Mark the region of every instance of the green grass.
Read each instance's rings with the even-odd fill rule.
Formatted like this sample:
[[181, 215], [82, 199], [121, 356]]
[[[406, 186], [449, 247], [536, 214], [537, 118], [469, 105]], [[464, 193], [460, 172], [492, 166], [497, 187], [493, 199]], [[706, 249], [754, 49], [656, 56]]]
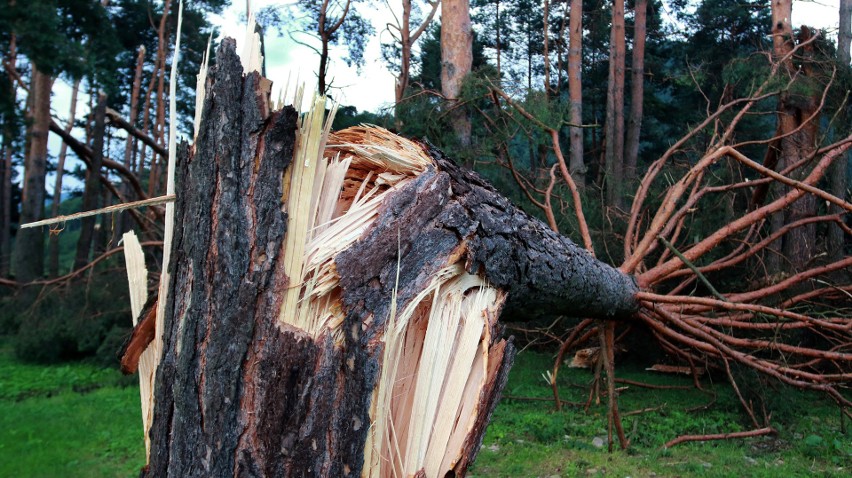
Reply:
[[138, 387], [134, 379], [122, 377], [118, 371], [81, 363], [46, 366], [22, 364], [13, 358], [11, 347], [3, 343], [0, 347], [0, 477], [121, 477], [136, 476], [144, 461], [144, 445], [142, 437]]
[[[763, 477], [849, 476], [852, 465], [852, 438], [841, 433], [839, 410], [829, 400], [817, 395], [789, 389], [770, 390], [768, 404], [774, 412], [772, 424], [780, 431], [778, 436], [736, 440], [682, 444], [663, 451], [663, 444], [681, 434], [721, 433], [749, 429], [748, 421], [728, 384], [710, 384], [705, 384], [717, 397], [694, 390], [659, 390], [629, 386], [620, 393], [621, 414], [649, 408], [659, 409], [625, 417], [623, 423], [632, 446], [626, 451], [606, 452], [606, 412], [604, 404], [592, 406], [587, 413], [580, 406], [565, 406], [561, 412], [554, 411], [553, 402], [504, 398], [496, 410], [476, 462], [470, 472], [471, 476], [542, 477], [640, 476]], [[551, 355], [526, 352], [518, 356], [504, 393], [505, 397], [552, 398], [549, 386], [541, 374], [552, 367]], [[562, 367], [559, 377], [561, 399], [585, 403], [592, 372]], [[651, 373], [627, 364], [616, 372], [619, 377], [661, 385], [691, 385], [691, 379]], [[689, 412], [685, 409], [712, 403], [703, 411]]]
[[[604, 405], [594, 405], [586, 414], [581, 407], [568, 406], [561, 412], [554, 411], [552, 402], [504, 398], [496, 410], [478, 458], [469, 475], [479, 477], [628, 477], [698, 477], [772, 477], [849, 476], [852, 459], [852, 439], [841, 433], [838, 409], [821, 396], [787, 389], [771, 390], [769, 404], [779, 436], [741, 440], [685, 444], [663, 451], [662, 444], [680, 434], [715, 433], [748, 429], [748, 423], [728, 385], [706, 383], [716, 397], [693, 390], [653, 390], [630, 386], [620, 393], [622, 413], [648, 408], [659, 408], [624, 418], [625, 427], [632, 444], [630, 450], [608, 453], [595, 439], [606, 441], [606, 418]], [[136, 377], [122, 377], [117, 371], [79, 362], [48, 366], [24, 364], [14, 359], [10, 345], [0, 337], [0, 477], [135, 477], [145, 460]], [[551, 367], [551, 356], [526, 351], [518, 356], [504, 396], [550, 398], [550, 389], [540, 374]], [[563, 368], [558, 378], [563, 399], [579, 402], [586, 401], [590, 371]], [[673, 385], [691, 385], [687, 378], [655, 374], [628, 365], [619, 369], [618, 376], [650, 383]], [[712, 406], [697, 413], [685, 409], [712, 402]]]

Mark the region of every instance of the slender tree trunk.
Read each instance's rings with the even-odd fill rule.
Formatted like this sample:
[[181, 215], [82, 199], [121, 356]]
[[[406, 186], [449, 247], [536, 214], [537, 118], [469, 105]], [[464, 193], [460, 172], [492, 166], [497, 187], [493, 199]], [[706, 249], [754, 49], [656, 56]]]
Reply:
[[632, 58], [631, 106], [625, 148], [625, 183], [631, 188], [636, 175], [642, 121], [643, 117], [644, 87], [644, 63], [646, 32], [646, 20], [647, 0], [637, 0], [635, 4], [634, 27], [634, 38]]
[[[82, 204], [83, 212], [99, 208], [100, 194], [100, 179], [104, 145], [106, 96], [100, 92], [97, 96], [97, 104], [94, 110], [94, 122], [92, 146], [93, 154], [87, 171]], [[74, 269], [82, 267], [88, 263], [91, 251], [97, 217], [86, 217], [81, 220], [81, 231], [78, 241], [74, 265]]]
[[606, 140], [605, 162], [607, 187], [606, 192], [607, 206], [616, 208], [620, 207], [623, 191], [624, 165], [624, 93], [625, 71], [625, 35], [624, 0], [613, 0], [612, 21], [609, 63], [609, 74], [607, 96], [607, 107], [605, 128]]
[[550, 77], [549, 45], [549, 16], [550, 4], [549, 0], [544, 0], [543, 5], [543, 57], [544, 79], [544, 90], [545, 98], [549, 98], [551, 92]]
[[[50, 105], [53, 80], [50, 76], [40, 72], [37, 67], [33, 66], [32, 80], [30, 88], [31, 102], [31, 135], [25, 160], [21, 212], [21, 224], [36, 221], [44, 218], [45, 189], [48, 139], [50, 123]], [[12, 267], [19, 282], [28, 282], [44, 276], [44, 231], [38, 228], [18, 230], [12, 258]]]
[[[139, 113], [139, 98], [146, 50], [144, 46], [139, 46], [136, 67], [130, 101], [131, 101], [128, 121], [132, 126], [136, 127]], [[132, 135], [128, 133], [125, 147], [124, 160], [125, 166], [132, 171], [136, 171], [134, 154], [137, 142], [136, 138]]]
[[496, 0], [496, 5], [495, 26], [496, 42], [496, 61], [497, 75], [498, 79], [502, 79], [501, 54], [501, 30], [500, 7], [500, 0]]
[[[67, 143], [63, 141], [58, 158], [52, 205], [51, 210], [51, 217], [56, 217], [59, 213], [59, 208], [61, 200], [64, 170], [66, 156], [68, 147]], [[59, 237], [55, 234], [51, 234], [49, 239], [48, 252], [48, 272], [50, 277], [57, 277], [59, 274]], [[74, 82], [72, 90], [71, 102], [68, 123], [65, 130], [69, 134], [73, 128], [76, 116], [77, 99], [80, 85], [79, 79]]]
[[582, 0], [572, 0], [571, 5], [569, 23], [569, 42], [568, 75], [570, 106], [570, 122], [575, 126], [570, 127], [570, 154], [569, 165], [571, 174], [575, 182], [581, 188], [585, 187], [585, 174], [587, 169], [584, 160], [584, 144], [583, 131], [581, 127], [583, 103], [582, 94]]
[[563, 90], [563, 73], [566, 69], [564, 64], [565, 44], [565, 31], [569, 17], [568, 9], [569, 7], [569, 2], [565, 1], [563, 8], [563, 13], [560, 19], [560, 25], [557, 43], [557, 74], [556, 91], [559, 95]]
[[[838, 48], [837, 54], [840, 65], [848, 72], [850, 71], [850, 43], [852, 43], [852, 0], [840, 0], [839, 13]], [[847, 188], [848, 163], [852, 158], [852, 153], [836, 160], [830, 173], [830, 192], [837, 197], [844, 199], [848, 197]], [[830, 224], [827, 239], [827, 248], [830, 259], [834, 261], [839, 260], [845, 255], [845, 232], [836, 224]], [[838, 206], [833, 205], [829, 208], [832, 214], [837, 214], [843, 212]], [[847, 123], [849, 118], [847, 114]]]
[[[395, 88], [395, 105], [400, 105], [403, 100], [410, 81], [410, 74], [412, 47], [419, 37], [432, 21], [439, 5], [440, 0], [435, 0], [431, 5], [432, 8], [427, 17], [416, 30], [412, 33], [410, 24], [411, 18], [411, 0], [402, 0], [402, 6], [403, 8], [401, 25], [399, 25], [401, 56], [400, 71], [397, 77]], [[398, 130], [402, 128], [402, 122], [399, 114], [398, 107], [395, 110], [395, 126]]]
[[470, 120], [463, 108], [459, 107], [456, 102], [459, 96], [464, 78], [471, 72], [472, 64], [472, 31], [469, 8], [469, 0], [444, 0], [442, 10], [441, 45], [442, 67], [441, 71], [442, 93], [449, 102], [452, 109], [450, 120], [460, 145], [464, 147], [470, 144], [471, 127]]
[[[11, 248], [11, 198], [13, 166], [12, 162], [14, 146], [13, 141], [14, 132], [10, 121], [3, 126], [3, 156], [1, 160], [2, 172], [0, 176], [0, 276], [5, 277], [9, 275], [10, 270]], [[9, 68], [15, 71], [17, 58], [16, 43], [16, 35], [11, 33], [9, 50], [6, 62]], [[9, 78], [10, 102], [14, 105], [17, 101], [17, 84], [13, 78]]]
[[[401, 57], [400, 70], [395, 87], [395, 102], [397, 105], [401, 103], [404, 97], [409, 80], [409, 76], [411, 53], [410, 21], [411, 13], [411, 0], [402, 0], [403, 9], [402, 16], [402, 22], [400, 26], [400, 37]], [[397, 129], [401, 124], [398, 115], [397, 116]]]

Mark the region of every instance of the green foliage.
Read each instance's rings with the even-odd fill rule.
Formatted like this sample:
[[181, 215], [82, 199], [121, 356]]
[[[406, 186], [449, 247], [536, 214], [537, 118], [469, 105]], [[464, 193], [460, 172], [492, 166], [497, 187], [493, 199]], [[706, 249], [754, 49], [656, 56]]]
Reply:
[[[17, 295], [4, 298], [5, 303], [0, 316], [0, 322], [6, 331], [14, 327], [17, 333], [14, 339], [15, 354], [26, 361], [47, 363], [93, 356], [102, 364], [117, 364], [116, 354], [131, 328], [128, 293], [123, 269], [115, 269], [104, 272], [97, 272], [91, 276], [89, 281], [79, 280], [66, 286], [46, 287], [42, 289], [31, 287], [25, 289]], [[118, 259], [111, 259], [113, 266], [118, 265]]]
[[385, 127], [390, 127], [392, 120], [387, 114], [379, 114], [365, 111], [359, 112], [355, 106], [343, 106], [339, 107], [332, 126], [332, 130], [336, 131], [353, 126], [357, 126], [363, 124], [370, 124]]

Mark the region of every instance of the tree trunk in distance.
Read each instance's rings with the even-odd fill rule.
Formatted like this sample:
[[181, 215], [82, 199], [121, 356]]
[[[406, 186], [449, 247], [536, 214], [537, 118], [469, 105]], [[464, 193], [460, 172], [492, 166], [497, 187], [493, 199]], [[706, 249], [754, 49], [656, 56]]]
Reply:
[[[773, 61], [780, 61], [793, 49], [791, 24], [792, 0], [772, 0], [772, 21]], [[789, 144], [789, 135], [795, 128], [795, 112], [784, 99], [782, 95], [778, 102], [777, 127], [777, 135], [787, 139]], [[767, 272], [770, 276], [775, 276], [786, 269], [783, 256], [783, 239], [775, 242], [765, 252]], [[778, 146], [776, 171], [783, 170], [787, 164], [787, 157], [785, 150], [789, 152], [791, 147], [784, 147], [782, 138]], [[785, 221], [783, 212], [779, 212], [772, 215], [770, 222], [770, 230], [774, 232], [782, 228]], [[772, 194], [776, 196], [784, 194], [784, 188], [778, 184], [773, 184], [771, 188]], [[788, 60], [780, 69], [788, 74], [793, 74], [792, 61]]]
[[[837, 54], [839, 63], [848, 73], [850, 66], [850, 43], [852, 43], [852, 0], [840, 0], [839, 13], [838, 48]], [[844, 158], [840, 158], [832, 165], [832, 169], [829, 174], [830, 180], [830, 192], [837, 197], [847, 199], [847, 183], [848, 163], [852, 158], [852, 154], [847, 154]], [[845, 233], [837, 224], [830, 224], [827, 239], [827, 251], [832, 261], [840, 260], [845, 254]], [[831, 205], [830, 210], [833, 215], [843, 212], [837, 205]]]
[[637, 0], [634, 9], [634, 38], [632, 56], [631, 106], [625, 148], [625, 156], [624, 179], [628, 188], [632, 188], [636, 177], [641, 128], [643, 116], [644, 88], [644, 57], [645, 53], [647, 0]]
[[[3, 144], [2, 173], [0, 177], [0, 276], [5, 277], [9, 276], [11, 253], [11, 197], [13, 164], [12, 160], [13, 154], [13, 130], [8, 122], [3, 129]], [[12, 70], [16, 69], [17, 58], [16, 43], [16, 35], [11, 33], [9, 43], [9, 51], [6, 59], [7, 67]], [[17, 98], [17, 84], [14, 79], [9, 77], [9, 88], [10, 96], [13, 100]]]
[[[157, 371], [150, 460], [143, 476], [373, 476], [372, 466], [398, 468], [373, 452], [387, 442], [373, 437], [385, 422], [373, 421], [384, 408], [379, 386], [389, 382], [388, 400], [405, 397], [391, 420], [415, 420], [426, 408], [442, 416], [445, 401], [426, 400], [417, 408], [412, 382], [383, 379], [399, 365], [398, 378], [420, 373], [416, 359], [433, 351], [423, 343], [439, 317], [420, 315], [427, 322], [402, 321], [407, 310], [419, 315], [433, 303], [430, 285], [450, 273], [480, 286], [458, 289], [472, 295], [488, 287], [494, 291], [488, 306], [471, 316], [482, 322], [471, 336], [476, 358], [465, 366], [458, 353], [448, 371], [469, 374], [482, 387], [462, 394], [470, 408], [457, 409], [470, 423], [444, 443], [457, 452], [449, 462], [440, 454], [422, 468], [405, 468], [403, 475], [444, 476], [444, 470], [461, 477], [474, 459], [515, 353], [511, 343], [501, 339], [497, 318], [504, 300], [508, 309], [530, 314], [545, 308], [583, 316], [626, 317], [637, 311], [634, 279], [594, 259], [589, 253], [515, 207], [476, 174], [464, 170], [429, 145], [392, 138], [425, 165], [417, 174], [385, 192], [372, 223], [329, 263], [338, 282], [332, 299], [340, 304], [337, 324], [317, 329], [297, 327], [280, 314], [286, 291], [308, 287], [302, 277], [286, 275], [288, 234], [297, 234], [289, 222], [300, 210], [283, 208], [282, 197], [296, 194], [294, 180], [303, 161], [293, 160], [298, 114], [291, 108], [269, 112], [269, 91], [256, 72], [243, 77], [233, 40], [224, 40], [217, 55], [217, 65], [210, 70], [202, 124], [195, 146], [179, 152], [171, 278], [166, 299], [162, 360]], [[342, 133], [331, 142], [344, 159], [369, 150], [372, 129], [358, 138], [367, 138], [361, 147]], [[356, 189], [334, 188], [333, 204], [359, 194]], [[368, 176], [364, 170], [347, 172], [347, 180]], [[437, 420], [434, 434], [456, 423]], [[390, 455], [417, 458], [417, 448]], [[384, 355], [402, 349], [401, 361]], [[406, 334], [395, 343], [391, 339], [401, 329]], [[422, 448], [428, 459], [433, 449]]]
[[585, 187], [585, 174], [587, 170], [584, 160], [584, 140], [583, 129], [578, 126], [582, 124], [582, 110], [583, 106], [582, 93], [582, 0], [571, 0], [571, 5], [569, 21], [569, 42], [568, 75], [570, 106], [570, 121], [574, 126], [570, 127], [570, 157], [569, 161], [570, 173], [580, 189]]
[[607, 206], [614, 208], [620, 207], [623, 186], [624, 168], [624, 95], [625, 65], [625, 35], [624, 0], [614, 0], [612, 10], [612, 21], [609, 63], [609, 72], [605, 129], [606, 141], [605, 162], [607, 187], [606, 192]]
[[[31, 135], [25, 161], [20, 222], [25, 223], [37, 221], [44, 217], [45, 188], [50, 120], [50, 107], [53, 79], [48, 75], [41, 73], [34, 65], [30, 89], [32, 113]], [[18, 230], [12, 257], [12, 266], [19, 282], [28, 282], [42, 277], [44, 270], [44, 231], [38, 228]]]
[[549, 44], [549, 24], [550, 4], [550, 0], [544, 0], [543, 5], [543, 26], [542, 30], [543, 38], [543, 50], [544, 86], [545, 99], [549, 99], [551, 91], [550, 80]]
[[450, 101], [449, 106], [452, 110], [450, 114], [450, 121], [460, 145], [464, 147], [470, 144], [471, 127], [470, 120], [463, 108], [459, 107], [456, 101], [461, 91], [461, 87], [464, 79], [472, 70], [472, 31], [469, 7], [469, 0], [444, 0], [442, 8], [441, 31], [441, 75], [442, 93], [445, 98]]
[[[819, 138], [819, 115], [814, 116], [818, 112], [820, 97], [817, 89], [807, 97], [800, 94], [795, 107], [785, 107], [785, 110], [792, 110], [794, 114], [793, 122], [795, 127], [800, 129], [795, 133], [781, 140], [783, 161], [788, 165], [802, 158], [812, 157], [816, 151]], [[783, 252], [789, 263], [788, 273], [802, 272], [808, 268], [817, 253], [816, 242], [816, 227], [814, 223], [791, 230], [784, 239]], [[784, 223], [789, 224], [802, 219], [815, 216], [817, 212], [817, 204], [816, 197], [812, 195], [805, 195], [788, 207]], [[813, 44], [808, 44], [801, 48], [797, 58], [798, 66], [804, 74], [798, 81], [804, 81], [814, 77], [813, 58], [814, 53]], [[797, 40], [800, 44], [812, 40], [812, 33], [809, 27], [802, 25]], [[803, 180], [809, 173], [811, 168], [803, 167], [791, 174], [792, 179]], [[806, 124], [802, 123], [813, 116], [813, 120]], [[787, 102], [784, 96], [781, 100]]]
[[[52, 218], [58, 216], [61, 197], [65, 162], [68, 146], [67, 142], [63, 141], [58, 158], [56, 175], [51, 213]], [[49, 238], [48, 253], [48, 273], [50, 277], [57, 277], [59, 274], [59, 238], [57, 234], [51, 234]], [[71, 102], [68, 123], [65, 130], [69, 134], [73, 128], [76, 115], [77, 98], [80, 84], [79, 79], [74, 82], [72, 90]]]
[[[92, 146], [93, 153], [87, 172], [82, 201], [81, 210], [86, 211], [98, 209], [100, 199], [100, 178], [103, 153], [105, 130], [105, 123], [106, 97], [103, 93], [98, 93], [96, 106], [94, 110], [94, 122]], [[95, 225], [98, 218], [95, 215], [81, 219], [81, 232], [78, 240], [74, 264], [74, 269], [82, 267], [88, 263], [91, 250]]]
[[398, 105], [404, 100], [406, 91], [410, 80], [410, 72], [412, 49], [413, 44], [418, 40], [420, 36], [426, 29], [433, 19], [441, 0], [434, 0], [431, 6], [432, 8], [427, 17], [416, 30], [412, 33], [410, 24], [411, 18], [411, 0], [402, 0], [402, 5], [403, 9], [401, 26], [399, 25], [401, 56], [400, 71], [397, 77], [395, 88], [395, 122], [395, 128], [398, 130], [402, 129], [402, 121], [399, 116]]

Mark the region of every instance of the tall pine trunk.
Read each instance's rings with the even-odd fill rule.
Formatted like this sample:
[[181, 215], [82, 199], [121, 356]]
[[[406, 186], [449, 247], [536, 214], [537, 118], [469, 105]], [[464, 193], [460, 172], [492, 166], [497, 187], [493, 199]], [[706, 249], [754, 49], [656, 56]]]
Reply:
[[[3, 126], [2, 137], [3, 155], [0, 159], [0, 167], [2, 167], [2, 174], [0, 174], [0, 277], [7, 277], [10, 271], [11, 249], [11, 197], [13, 166], [12, 161], [14, 148], [13, 139], [14, 133], [12, 121], [7, 120]], [[9, 52], [6, 58], [7, 67], [15, 71], [17, 61], [16, 36], [13, 32], [10, 36]], [[9, 102], [14, 105], [17, 101], [17, 85], [14, 79], [9, 77]]]
[[606, 202], [609, 207], [614, 208], [620, 207], [624, 184], [624, 94], [625, 72], [625, 35], [624, 0], [614, 0], [612, 7], [612, 22], [610, 42], [609, 70], [605, 130], [606, 140], [605, 153], [606, 183]]
[[[48, 153], [48, 138], [51, 119], [50, 115], [51, 93], [53, 80], [50, 76], [42, 73], [34, 64], [30, 88], [31, 102], [31, 132], [25, 160], [20, 223], [34, 222], [43, 219], [44, 215], [47, 157]], [[19, 282], [28, 282], [42, 277], [44, 272], [44, 231], [37, 228], [18, 230], [12, 257], [12, 267]]]
[[470, 120], [464, 109], [457, 103], [464, 78], [472, 71], [472, 30], [470, 16], [469, 0], [444, 0], [442, 6], [441, 45], [441, 76], [442, 94], [449, 101], [450, 115], [450, 121], [460, 145], [464, 147], [470, 145], [471, 125]]
[[644, 65], [646, 30], [646, 20], [647, 0], [637, 0], [634, 9], [634, 36], [631, 71], [631, 104], [626, 136], [624, 175], [626, 186], [631, 188], [636, 177], [640, 141], [640, 137], [643, 115], [644, 91]]
[[569, 23], [569, 42], [568, 75], [570, 106], [570, 120], [573, 126], [570, 127], [570, 157], [569, 164], [571, 174], [575, 182], [581, 188], [585, 186], [585, 178], [586, 168], [584, 160], [584, 140], [583, 129], [579, 126], [583, 123], [582, 112], [583, 108], [582, 91], [582, 16], [583, 12], [582, 0], [572, 0], [571, 5]]

